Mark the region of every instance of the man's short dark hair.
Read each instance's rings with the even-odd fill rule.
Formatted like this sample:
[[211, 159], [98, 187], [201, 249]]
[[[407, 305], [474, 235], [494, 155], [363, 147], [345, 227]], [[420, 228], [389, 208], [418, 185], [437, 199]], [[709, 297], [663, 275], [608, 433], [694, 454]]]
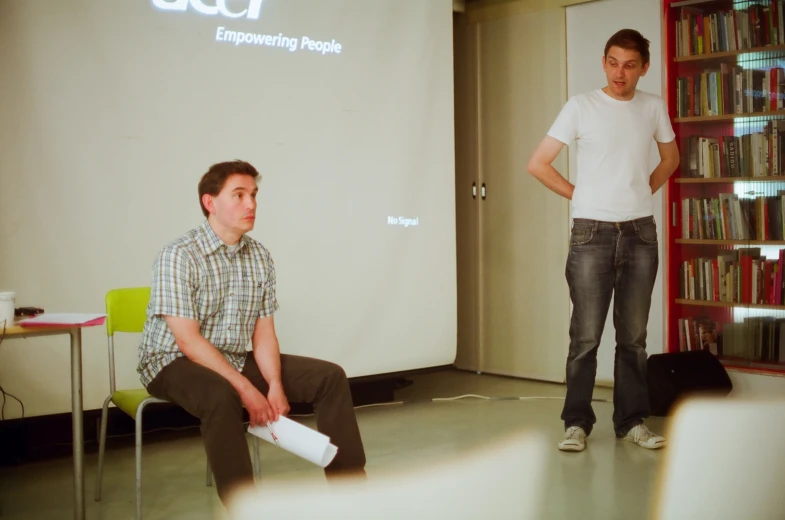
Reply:
[[649, 40], [643, 37], [641, 33], [632, 29], [622, 29], [613, 35], [606, 44], [604, 54], [607, 58], [610, 48], [615, 46], [627, 50], [639, 52], [644, 66], [650, 61]]
[[202, 198], [204, 194], [209, 194], [213, 196], [217, 196], [223, 188], [229, 176], [235, 174], [247, 175], [256, 180], [259, 176], [258, 172], [252, 165], [244, 161], [237, 160], [213, 164], [200, 180], [198, 187], [200, 206], [205, 217], [209, 217], [209, 212], [202, 202]]

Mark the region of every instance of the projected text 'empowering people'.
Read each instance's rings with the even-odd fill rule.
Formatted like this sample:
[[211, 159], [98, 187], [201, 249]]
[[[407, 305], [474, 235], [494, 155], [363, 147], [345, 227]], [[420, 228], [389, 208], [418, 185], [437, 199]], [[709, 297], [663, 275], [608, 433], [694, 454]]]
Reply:
[[299, 50], [303, 50], [319, 53], [323, 55], [332, 54], [340, 54], [342, 50], [342, 45], [334, 40], [328, 42], [324, 41], [314, 40], [306, 36], [300, 38], [284, 36], [283, 34], [273, 35], [229, 30], [224, 27], [218, 27], [216, 33], [216, 41], [221, 42], [232, 43], [236, 46], [243, 45], [250, 45], [283, 48], [285, 48], [292, 52]]

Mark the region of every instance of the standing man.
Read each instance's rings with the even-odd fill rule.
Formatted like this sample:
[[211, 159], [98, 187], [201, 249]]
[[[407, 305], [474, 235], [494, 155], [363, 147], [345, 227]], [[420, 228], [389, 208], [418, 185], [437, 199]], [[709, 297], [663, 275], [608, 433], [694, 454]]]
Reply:
[[[528, 171], [552, 191], [572, 201], [573, 222], [566, 268], [566, 277], [573, 306], [570, 328], [570, 343], [566, 369], [567, 394], [561, 418], [564, 422], [565, 434], [558, 448], [565, 451], [583, 451], [596, 419], [591, 403], [596, 374], [597, 354], [612, 295], [614, 300], [613, 318], [616, 337], [613, 422], [616, 436], [650, 449], [664, 447], [665, 439], [649, 430], [642, 422], [650, 414], [646, 378], [646, 339], [651, 297], [659, 263], [657, 230], [653, 214], [653, 195], [678, 167], [679, 153], [665, 104], [659, 96], [636, 90], [639, 79], [647, 73], [650, 64], [649, 41], [635, 30], [625, 29], [613, 35], [606, 44], [602, 63], [607, 79], [607, 86], [570, 98], [529, 161]], [[573, 142], [577, 153], [577, 181], [575, 187], [554, 169], [552, 163], [564, 146]], [[652, 173], [649, 166], [652, 140], [656, 141], [661, 161]]]
[[243, 422], [243, 407], [248, 411], [251, 426], [273, 422], [289, 412], [289, 401], [314, 404], [318, 430], [328, 436], [339, 451], [325, 471], [328, 476], [351, 474], [364, 475], [365, 456], [346, 375], [340, 366], [325, 361], [280, 353], [274, 323], [274, 314], [278, 309], [274, 263], [269, 252], [262, 244], [247, 236], [255, 224], [258, 171], [251, 165], [241, 161], [214, 164], [202, 177], [198, 189], [202, 211], [206, 218], [203, 224], [164, 247], [155, 262], [147, 317], [140, 345], [138, 370], [143, 384], [152, 395], [178, 404], [201, 421], [201, 432], [220, 498], [225, 506], [235, 488], [253, 484], [253, 473]]

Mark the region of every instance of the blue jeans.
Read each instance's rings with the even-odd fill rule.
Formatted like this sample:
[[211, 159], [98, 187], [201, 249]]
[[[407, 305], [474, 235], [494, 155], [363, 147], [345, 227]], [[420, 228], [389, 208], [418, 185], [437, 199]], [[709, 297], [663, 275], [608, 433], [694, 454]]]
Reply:
[[561, 418], [567, 427], [580, 425], [589, 435], [597, 419], [591, 405], [597, 367], [597, 354], [612, 296], [614, 301], [613, 320], [616, 336], [613, 401], [614, 405], [613, 422], [616, 435], [621, 436], [649, 416], [649, 403], [646, 376], [647, 355], [645, 350], [651, 297], [659, 262], [656, 224], [652, 216], [624, 222], [609, 222], [574, 218], [566, 269], [566, 276], [573, 305], [570, 327], [570, 343], [566, 369], [567, 393]]

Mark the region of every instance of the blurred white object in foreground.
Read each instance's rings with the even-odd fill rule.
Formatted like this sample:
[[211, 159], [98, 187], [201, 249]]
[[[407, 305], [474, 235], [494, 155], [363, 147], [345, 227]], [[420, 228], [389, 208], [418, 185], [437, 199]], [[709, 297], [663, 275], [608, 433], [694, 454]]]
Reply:
[[667, 439], [666, 458], [661, 477], [659, 492], [653, 499], [654, 511], [652, 518], [656, 520], [730, 520], [747, 519], [764, 520], [785, 518], [785, 451], [778, 439], [785, 431], [785, 400], [713, 399], [694, 399], [686, 401], [676, 409]]
[[472, 451], [447, 460], [414, 464], [406, 471], [370, 471], [367, 480], [350, 480], [328, 485], [323, 481], [301, 480], [261, 484], [255, 490], [237, 494], [229, 513], [231, 520], [263, 518], [275, 519], [338, 518], [342, 520], [393, 519], [473, 519], [483, 518], [524, 520], [541, 518], [546, 456], [549, 448], [544, 437], [538, 434], [525, 433], [490, 444], [485, 449]]

